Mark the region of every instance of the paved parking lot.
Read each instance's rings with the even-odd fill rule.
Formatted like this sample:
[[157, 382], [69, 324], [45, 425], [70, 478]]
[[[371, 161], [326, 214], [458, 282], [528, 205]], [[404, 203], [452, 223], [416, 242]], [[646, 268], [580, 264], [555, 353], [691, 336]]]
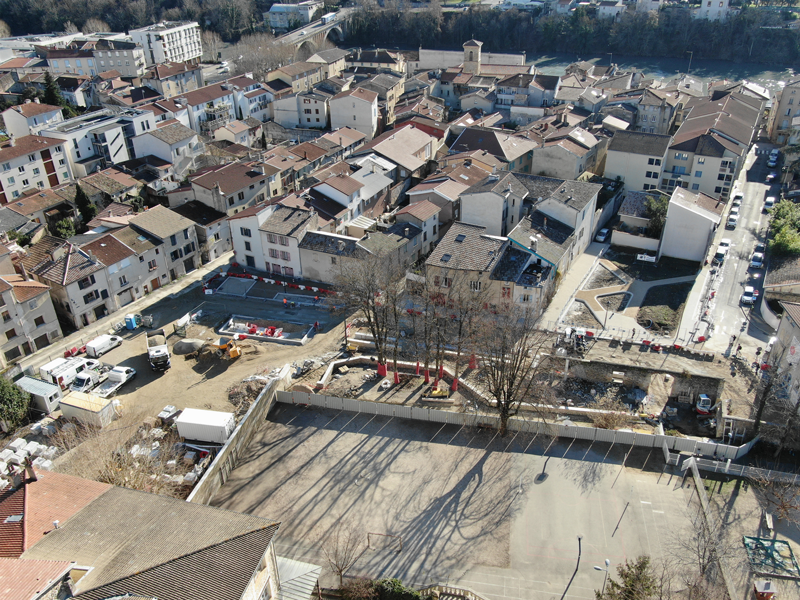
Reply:
[[495, 432], [341, 412], [279, 405], [211, 504], [282, 521], [276, 548], [280, 555], [325, 564], [318, 549], [340, 520], [355, 522], [363, 533], [400, 536], [403, 548], [399, 554], [379, 543], [364, 553], [350, 574], [370, 576], [396, 576], [414, 585], [449, 581], [467, 586], [493, 600], [503, 598], [547, 599], [557, 597], [590, 599], [602, 584], [602, 574], [592, 568], [607, 559], [614, 565], [643, 553], [660, 558], [666, 544], [689, 523], [684, 511], [691, 493], [679, 476], [663, 471], [661, 451], [640, 450], [625, 457], [626, 449], [578, 442], [566, 443], [520, 435], [500, 439]]

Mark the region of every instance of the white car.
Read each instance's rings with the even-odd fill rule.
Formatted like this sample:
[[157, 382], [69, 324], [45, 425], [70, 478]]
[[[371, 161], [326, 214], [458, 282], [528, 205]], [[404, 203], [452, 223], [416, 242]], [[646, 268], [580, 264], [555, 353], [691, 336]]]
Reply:
[[731, 240], [727, 238], [724, 238], [720, 240], [719, 247], [721, 248], [725, 248], [726, 250], [730, 249], [731, 245]]
[[763, 268], [764, 264], [764, 254], [760, 252], [755, 252], [752, 256], [750, 263], [751, 268], [759, 269]]
[[730, 216], [738, 216], [740, 212], [740, 210], [738, 206], [732, 206], [729, 213]]
[[726, 223], [726, 228], [731, 229], [735, 229], [738, 223], [739, 218], [738, 215], [730, 215]]
[[609, 233], [609, 229], [605, 228], [600, 230], [596, 236], [595, 241], [602, 243], [605, 243], [608, 237]]
[[743, 198], [741, 194], [738, 194], [732, 198], [732, 205], [733, 207], [737, 207], [741, 206]]
[[758, 297], [758, 292], [751, 286], [746, 286], [743, 293], [741, 297], [741, 303], [747, 305], [754, 305]]
[[728, 248], [720, 245], [717, 250], [712, 261], [717, 264], [722, 264], [727, 256]]
[[764, 209], [763, 207], [764, 212], [768, 212], [771, 208], [773, 208], [776, 202], [776, 198], [771, 196], [767, 197], [764, 204]]

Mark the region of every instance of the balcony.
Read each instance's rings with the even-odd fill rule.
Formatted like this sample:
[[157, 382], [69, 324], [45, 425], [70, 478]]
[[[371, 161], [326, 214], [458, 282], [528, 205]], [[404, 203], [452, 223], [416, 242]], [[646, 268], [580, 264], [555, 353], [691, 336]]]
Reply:
[[200, 122], [201, 131], [206, 132], [212, 132], [226, 125], [230, 120], [229, 115], [214, 119], [210, 119], [205, 121]]
[[231, 105], [228, 103], [221, 103], [214, 106], [206, 106], [205, 111], [206, 115], [211, 116], [217, 116], [225, 114], [229, 114], [231, 110]]

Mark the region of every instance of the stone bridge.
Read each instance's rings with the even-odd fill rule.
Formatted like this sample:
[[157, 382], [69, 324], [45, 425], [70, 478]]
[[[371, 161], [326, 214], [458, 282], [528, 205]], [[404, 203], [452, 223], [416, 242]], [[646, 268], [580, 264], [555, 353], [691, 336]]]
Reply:
[[341, 9], [333, 20], [327, 23], [318, 20], [310, 23], [305, 26], [276, 38], [277, 41], [285, 45], [290, 45], [294, 47], [296, 60], [305, 60], [324, 46], [327, 39], [332, 45], [339, 45], [346, 37], [348, 9]]

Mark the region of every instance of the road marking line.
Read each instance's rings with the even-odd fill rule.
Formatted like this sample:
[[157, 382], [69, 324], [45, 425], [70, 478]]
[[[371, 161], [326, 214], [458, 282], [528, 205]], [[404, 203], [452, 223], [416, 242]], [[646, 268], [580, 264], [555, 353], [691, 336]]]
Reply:
[[643, 504], [652, 504], [651, 502], [647, 501], [639, 501]]
[[651, 512], [655, 513], [664, 514], [664, 511], [660, 510], [654, 510]]

